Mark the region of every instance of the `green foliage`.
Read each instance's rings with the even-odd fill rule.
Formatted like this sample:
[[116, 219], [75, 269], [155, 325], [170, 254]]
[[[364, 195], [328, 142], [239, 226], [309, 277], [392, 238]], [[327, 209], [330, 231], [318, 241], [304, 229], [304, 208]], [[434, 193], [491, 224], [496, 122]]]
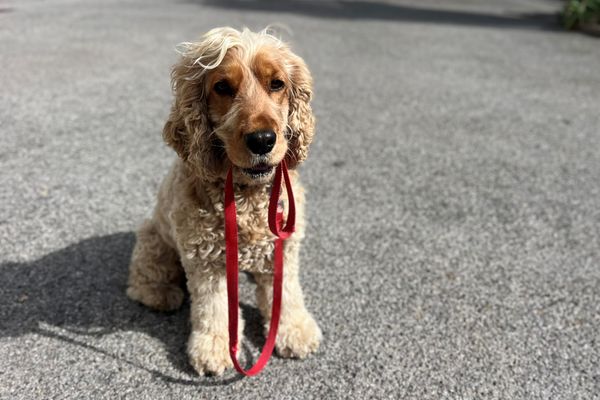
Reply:
[[568, 29], [573, 29], [585, 24], [592, 23], [600, 24], [600, 0], [567, 0], [567, 3], [563, 12], [563, 25]]

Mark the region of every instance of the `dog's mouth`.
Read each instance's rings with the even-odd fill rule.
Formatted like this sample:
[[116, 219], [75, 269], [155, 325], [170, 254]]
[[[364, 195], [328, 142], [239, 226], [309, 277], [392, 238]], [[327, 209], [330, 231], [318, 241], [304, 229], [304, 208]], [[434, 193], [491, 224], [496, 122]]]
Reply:
[[254, 179], [262, 178], [270, 175], [273, 170], [274, 167], [265, 163], [260, 163], [251, 168], [246, 168], [242, 169], [243, 173]]

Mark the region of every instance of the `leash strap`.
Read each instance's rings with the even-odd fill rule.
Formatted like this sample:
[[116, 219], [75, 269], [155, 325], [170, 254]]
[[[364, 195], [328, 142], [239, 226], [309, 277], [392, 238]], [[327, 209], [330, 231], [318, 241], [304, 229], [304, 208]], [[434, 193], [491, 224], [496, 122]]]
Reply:
[[[244, 370], [240, 365], [237, 359], [238, 343], [238, 236], [232, 172], [231, 168], [228, 173], [225, 185], [225, 200], [224, 198], [226, 257], [226, 270], [228, 301], [229, 333], [229, 346], [230, 356], [236, 370], [246, 376], [255, 376], [265, 367], [274, 349], [281, 309], [283, 270], [283, 241], [293, 233], [295, 228], [295, 204], [290, 180], [286, 164], [283, 160], [276, 168], [269, 204], [268, 215], [269, 228], [276, 237], [274, 244], [273, 298], [270, 325], [265, 344], [257, 361], [250, 369]], [[287, 223], [283, 227], [283, 213], [279, 212], [277, 208], [281, 190], [282, 177], [285, 183], [289, 204]]]

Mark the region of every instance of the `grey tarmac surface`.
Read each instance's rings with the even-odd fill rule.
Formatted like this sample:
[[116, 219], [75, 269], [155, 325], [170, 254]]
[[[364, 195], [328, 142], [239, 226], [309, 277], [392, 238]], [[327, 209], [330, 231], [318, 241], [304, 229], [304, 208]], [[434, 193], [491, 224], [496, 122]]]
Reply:
[[[1, 0], [0, 15], [0, 399], [595, 399], [600, 391], [600, 38], [560, 31], [554, 18], [561, 2], [548, 0], [498, 1], [273, 1], [127, 0]], [[153, 312], [128, 300], [124, 295], [128, 261], [134, 240], [133, 231], [152, 209], [158, 184], [176, 155], [161, 142], [161, 130], [171, 102], [169, 68], [176, 60], [175, 46], [217, 26], [261, 28], [273, 22], [287, 25], [294, 35], [285, 35], [311, 67], [317, 85], [314, 107], [318, 120], [317, 138], [301, 174], [308, 190], [309, 227], [302, 252], [302, 277], [307, 303], [325, 333], [319, 354], [301, 362], [275, 358], [257, 378], [241, 379], [231, 371], [220, 377], [196, 377], [185, 356], [189, 307], [168, 315]], [[243, 311], [248, 322], [246, 356], [256, 354], [261, 342], [251, 283], [243, 279]]]

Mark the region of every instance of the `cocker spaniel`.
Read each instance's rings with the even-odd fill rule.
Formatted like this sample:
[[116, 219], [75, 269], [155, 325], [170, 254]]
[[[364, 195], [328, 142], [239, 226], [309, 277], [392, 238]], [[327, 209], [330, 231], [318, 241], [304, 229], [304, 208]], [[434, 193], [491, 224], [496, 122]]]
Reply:
[[[285, 158], [296, 197], [296, 232], [285, 243], [284, 252], [285, 266], [282, 307], [276, 349], [280, 356], [303, 358], [318, 349], [322, 333], [305, 306], [299, 280], [299, 250], [304, 231], [304, 194], [295, 168], [305, 160], [314, 132], [314, 117], [309, 103], [312, 96], [312, 78], [304, 61], [292, 52], [287, 45], [266, 31], [256, 33], [245, 29], [241, 32], [231, 28], [216, 28], [205, 34], [200, 41], [180, 44], [181, 59], [172, 70], [174, 101], [163, 131], [164, 140], [176, 151], [179, 157], [162, 183], [153, 216], [140, 227], [130, 266], [127, 294], [131, 298], [157, 310], [170, 311], [180, 307], [184, 299], [183, 285], [185, 281], [191, 300], [191, 332], [187, 348], [190, 361], [198, 373], [220, 374], [232, 364], [228, 350], [228, 322], [225, 266], [224, 211], [224, 181], [229, 168], [233, 166], [239, 233], [239, 268], [252, 274], [257, 285], [256, 292], [257, 303], [268, 329], [271, 310], [274, 236], [269, 232], [267, 212], [270, 188], [275, 166]], [[243, 321], [239, 321], [239, 338], [243, 337]]]

